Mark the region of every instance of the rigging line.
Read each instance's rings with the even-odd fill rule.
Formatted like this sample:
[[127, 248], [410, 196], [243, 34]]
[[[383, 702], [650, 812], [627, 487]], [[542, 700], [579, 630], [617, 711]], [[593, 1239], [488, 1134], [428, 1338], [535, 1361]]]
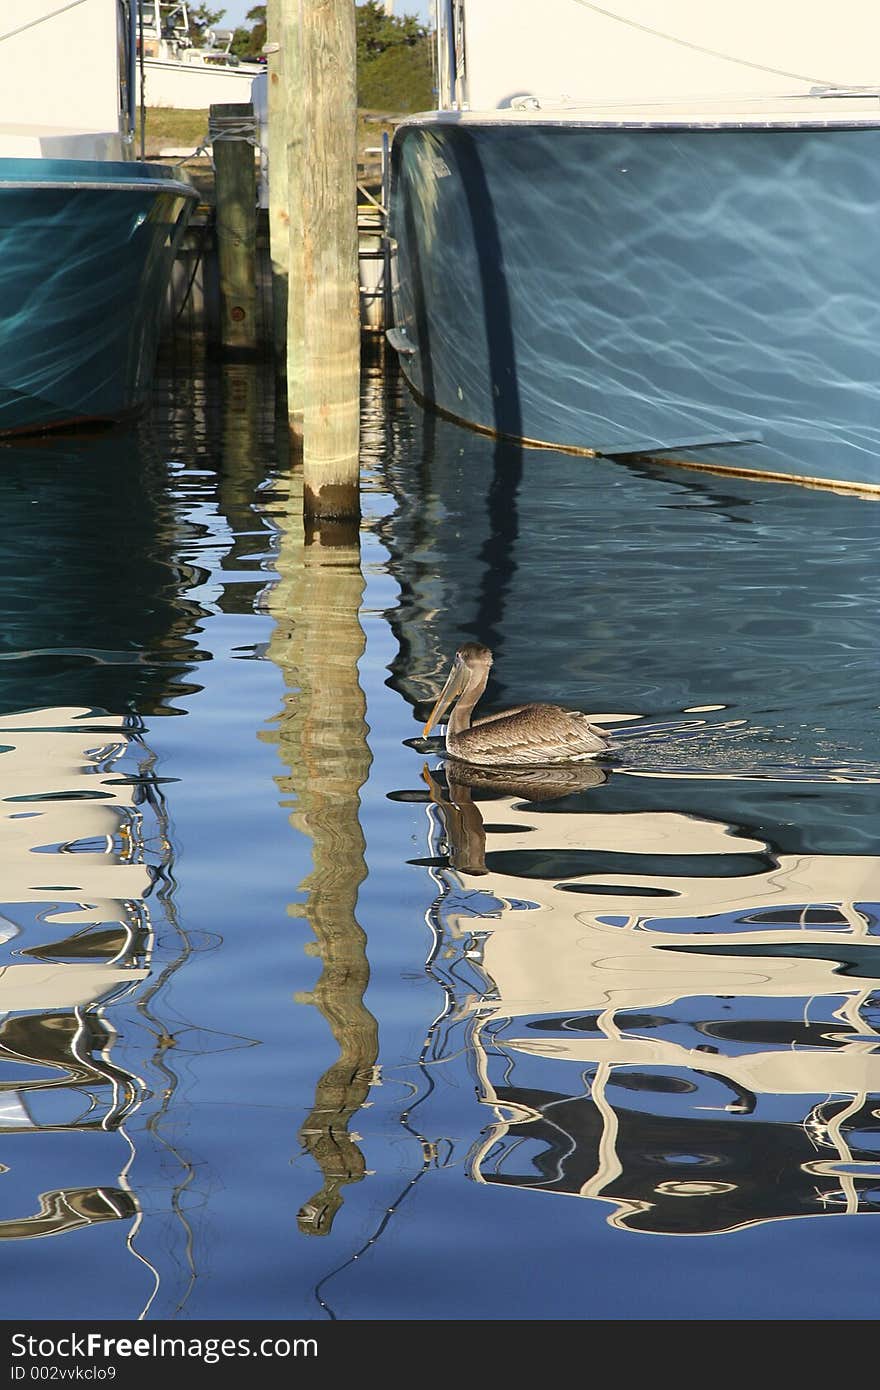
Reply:
[[330, 1320], [339, 1320], [336, 1313], [321, 1292], [327, 1283], [352, 1265], [380, 1239], [391, 1220], [402, 1204], [429, 1170], [432, 1165], [429, 1156], [425, 1155], [422, 1166], [407, 1183], [395, 1200], [386, 1210], [371, 1236], [349, 1257], [326, 1274], [314, 1285], [313, 1292], [316, 1302], [326, 1313]]
[[159, 1290], [161, 1278], [158, 1268], [136, 1248], [135, 1241], [144, 1219], [144, 1210], [134, 1199], [134, 1193], [128, 1176], [137, 1154], [136, 1147], [122, 1124], [118, 1132], [129, 1148], [129, 1156], [119, 1175], [120, 1186], [131, 1196], [136, 1209], [134, 1219], [126, 1237], [126, 1246], [135, 1259], [144, 1265], [153, 1275], [154, 1285], [145, 1305], [138, 1317], [138, 1321], [145, 1318]]
[[145, 162], [146, 120], [145, 77], [144, 13], [143, 8], [144, 0], [137, 0], [137, 54], [140, 89], [139, 107], [140, 117], [140, 161]]
[[0, 34], [0, 42], [24, 32], [29, 29], [54, 18], [61, 14], [86, 2], [86, 0], [69, 0], [69, 2], [56, 10], [33, 19], [4, 34]]
[[706, 47], [656, 29], [596, 4], [591, 0], [574, 0], [574, 3], [627, 26], [661, 39], [704, 54], [756, 70], [828, 87], [839, 87], [845, 85], [829, 79], [813, 77], [763, 64]]

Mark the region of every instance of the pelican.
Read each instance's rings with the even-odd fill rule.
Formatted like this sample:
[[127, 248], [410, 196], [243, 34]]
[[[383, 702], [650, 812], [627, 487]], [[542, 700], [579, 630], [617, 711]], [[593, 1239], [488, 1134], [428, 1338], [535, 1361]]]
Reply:
[[609, 736], [590, 722], [584, 713], [549, 704], [529, 703], [470, 722], [474, 707], [485, 689], [493, 659], [491, 651], [478, 643], [465, 643], [456, 653], [451, 670], [424, 727], [424, 736], [429, 735], [434, 725], [450, 707], [454, 705], [446, 730], [445, 745], [448, 755], [475, 765], [513, 767], [525, 765], [544, 766], [581, 762], [607, 753], [611, 746]]

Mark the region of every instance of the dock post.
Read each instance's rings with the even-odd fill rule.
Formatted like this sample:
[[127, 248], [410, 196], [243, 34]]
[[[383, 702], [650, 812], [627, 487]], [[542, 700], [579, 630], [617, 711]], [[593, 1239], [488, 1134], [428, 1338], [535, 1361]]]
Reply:
[[304, 107], [302, 77], [302, 25], [300, 0], [280, 0], [280, 46], [284, 56], [284, 110], [283, 114], [285, 171], [286, 207], [282, 210], [287, 224], [288, 249], [287, 257], [286, 364], [286, 392], [289, 436], [295, 453], [300, 458], [302, 450], [305, 383], [302, 193], [304, 150]]
[[355, 0], [302, 0], [302, 81], [305, 148], [302, 164], [302, 224], [305, 357], [303, 439], [303, 501], [305, 521], [319, 527], [322, 522], [356, 526], [360, 517], [359, 480], [359, 419], [360, 309], [357, 210], [357, 106]]
[[287, 162], [286, 48], [281, 35], [283, 0], [267, 0], [266, 9], [267, 41], [264, 50], [267, 60], [268, 157], [269, 175], [269, 235], [272, 287], [274, 363], [277, 377], [283, 380], [286, 374], [287, 308], [290, 239], [289, 230]]
[[221, 307], [221, 341], [224, 348], [253, 350], [257, 347], [255, 270], [256, 260], [256, 177], [253, 140], [254, 116], [252, 103], [212, 104], [209, 110], [209, 129], [212, 137], [215, 174], [216, 228]]

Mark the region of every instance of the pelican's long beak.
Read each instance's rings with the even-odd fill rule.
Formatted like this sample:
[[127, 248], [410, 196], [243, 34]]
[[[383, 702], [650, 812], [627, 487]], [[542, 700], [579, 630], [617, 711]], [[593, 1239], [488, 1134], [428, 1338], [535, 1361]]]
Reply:
[[456, 662], [453, 666], [423, 729], [423, 735], [428, 736], [435, 724], [464, 691], [468, 683], [469, 672], [467, 667], [462, 663]]

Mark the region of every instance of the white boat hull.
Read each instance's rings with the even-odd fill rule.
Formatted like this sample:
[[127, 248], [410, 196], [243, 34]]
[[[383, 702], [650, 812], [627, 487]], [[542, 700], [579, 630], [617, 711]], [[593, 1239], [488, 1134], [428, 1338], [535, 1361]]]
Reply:
[[263, 73], [260, 65], [250, 64], [231, 67], [154, 59], [144, 59], [144, 102], [147, 108], [156, 107], [188, 109], [203, 109], [215, 103], [251, 102], [253, 81]]

